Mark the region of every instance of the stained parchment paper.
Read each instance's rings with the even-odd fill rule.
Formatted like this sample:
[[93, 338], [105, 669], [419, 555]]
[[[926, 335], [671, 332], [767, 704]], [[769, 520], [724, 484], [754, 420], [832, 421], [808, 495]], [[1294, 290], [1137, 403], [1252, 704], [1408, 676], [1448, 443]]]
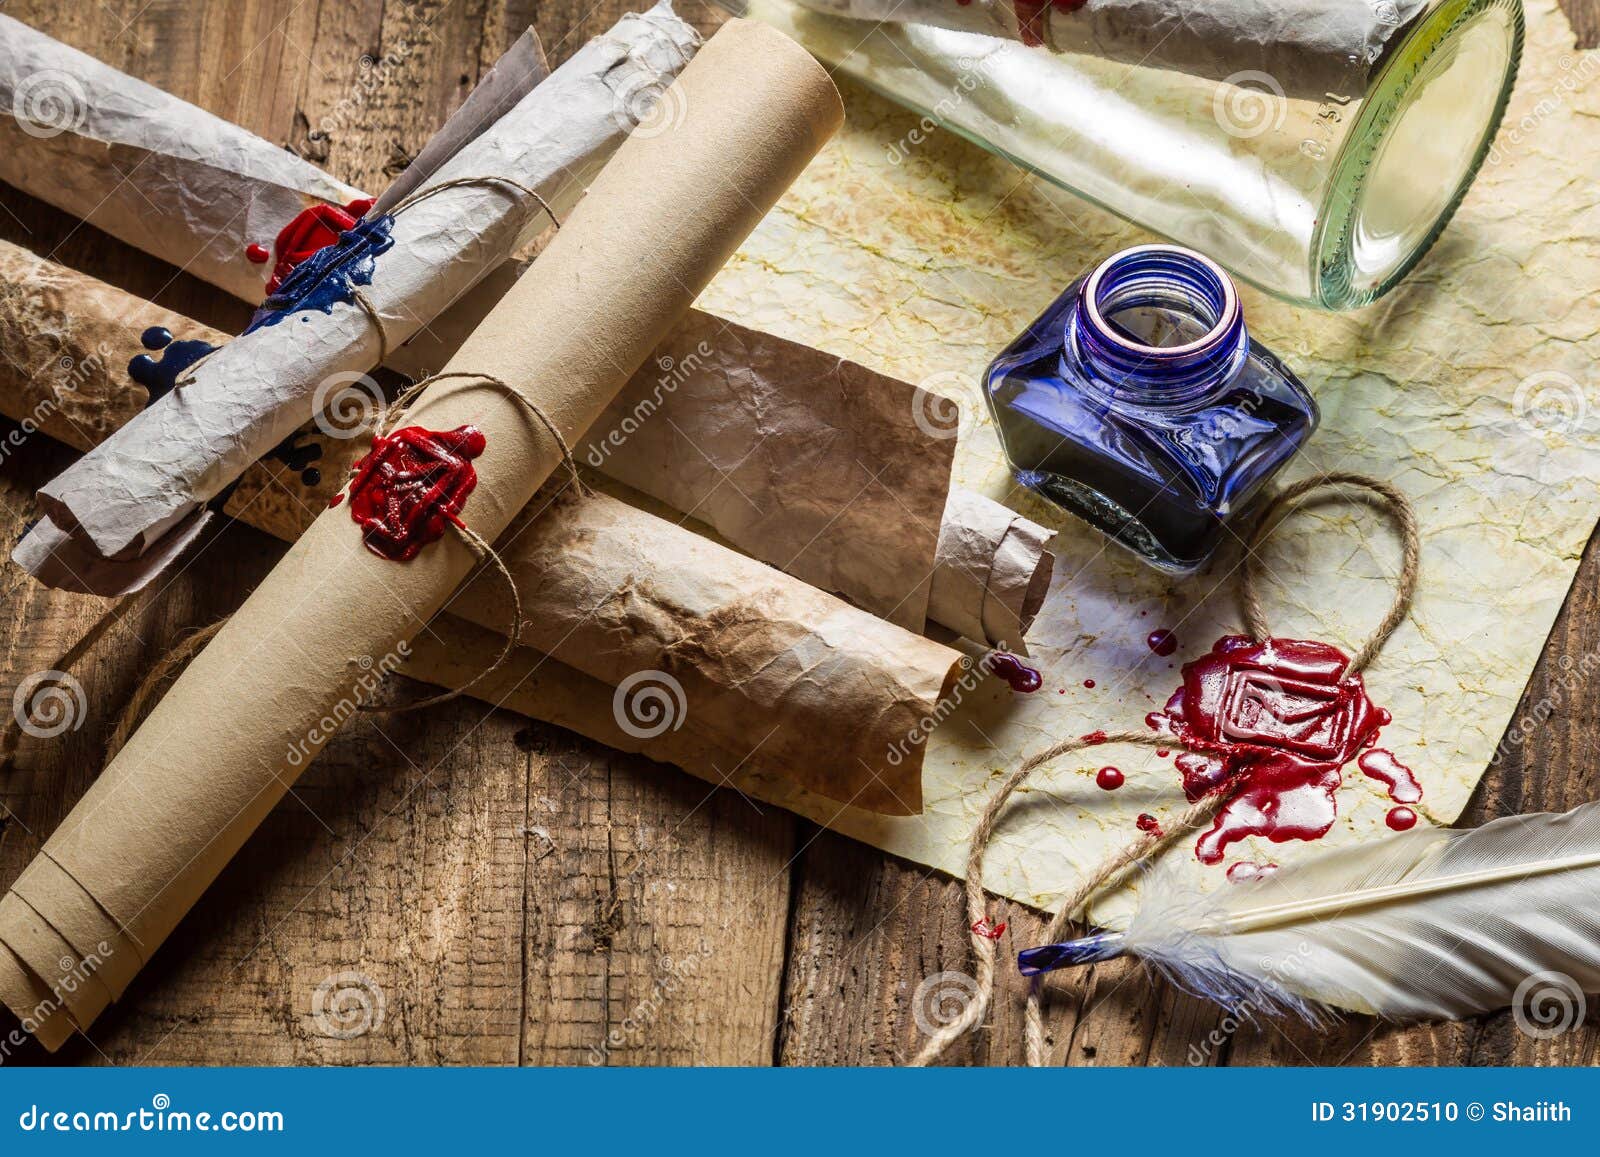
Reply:
[[[1390, 478], [1414, 501], [1424, 533], [1422, 582], [1414, 613], [1366, 676], [1374, 701], [1395, 715], [1379, 741], [1422, 779], [1424, 822], [1455, 820], [1511, 724], [1511, 742], [1537, 720], [1513, 715], [1600, 511], [1600, 292], [1600, 54], [1573, 52], [1573, 31], [1552, 0], [1533, 0], [1523, 72], [1496, 146], [1460, 211], [1425, 262], [1381, 304], [1344, 316], [1305, 311], [1241, 288], [1250, 331], [1305, 379], [1323, 409], [1323, 424], [1286, 479], [1338, 469]], [[936, 730], [924, 769], [925, 815], [904, 821], [856, 814], [771, 784], [764, 797], [905, 858], [960, 875], [970, 828], [992, 789], [991, 774], [1049, 742], [1102, 727], [1138, 727], [1178, 686], [1178, 667], [1240, 627], [1234, 552], [1188, 581], [1166, 578], [1012, 484], [976, 389], [986, 363], [1087, 267], [1151, 236], [942, 132], [896, 164], [884, 148], [917, 125], [916, 116], [851, 87], [849, 124], [713, 284], [701, 306], [913, 381], [938, 380], [977, 424], [958, 449], [957, 480], [1059, 530], [1051, 595], [1029, 638], [1047, 682], [1032, 699], [989, 687]], [[998, 830], [985, 883], [1020, 900], [1045, 906], [1132, 834], [1139, 812], [1168, 816], [1184, 805], [1173, 764], [1146, 751], [1099, 748], [1047, 772]], [[1263, 599], [1275, 632], [1354, 647], [1366, 638], [1390, 601], [1400, 554], [1391, 532], [1365, 507], [1331, 507], [1295, 519], [1272, 544]], [[1321, 844], [1249, 842], [1228, 859], [1286, 863], [1326, 845], [1383, 837], [1389, 800], [1353, 767], [1338, 795], [1340, 820]], [[1188, 880], [1210, 887], [1223, 875], [1194, 861], [1191, 840], [1169, 856]], [[1144, 642], [1154, 628], [1174, 629], [1181, 645], [1171, 658], [1156, 657]], [[1093, 772], [1112, 763], [1128, 774], [1121, 791], [1098, 791]]]

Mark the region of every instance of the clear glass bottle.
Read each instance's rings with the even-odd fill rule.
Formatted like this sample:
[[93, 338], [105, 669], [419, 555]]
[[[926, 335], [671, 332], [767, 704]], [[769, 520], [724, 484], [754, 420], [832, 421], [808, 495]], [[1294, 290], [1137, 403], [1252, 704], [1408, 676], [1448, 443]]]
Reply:
[[1239, 276], [1287, 300], [1328, 309], [1358, 308], [1388, 291], [1426, 252], [1456, 209], [1487, 153], [1515, 79], [1524, 35], [1519, 0], [1036, 0], [719, 0], [731, 10], [773, 23], [832, 66], [972, 140], [1181, 245], [1206, 252]]
[[984, 391], [1017, 481], [1080, 516], [1161, 569], [1182, 574], [1203, 565], [1236, 519], [1314, 431], [1318, 407], [1285, 364], [1250, 338], [1235, 286], [1219, 266], [1195, 252], [1156, 244], [1118, 253], [1070, 287], [990, 365]]

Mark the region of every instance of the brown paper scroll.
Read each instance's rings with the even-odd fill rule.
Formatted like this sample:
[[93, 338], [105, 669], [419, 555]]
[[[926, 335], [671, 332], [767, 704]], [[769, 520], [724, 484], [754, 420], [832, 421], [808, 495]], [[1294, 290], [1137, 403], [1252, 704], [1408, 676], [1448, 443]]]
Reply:
[[[476, 561], [466, 543], [448, 535], [402, 565], [366, 552], [346, 509], [323, 514], [187, 669], [11, 888], [82, 957], [109, 946], [96, 975], [115, 999], [327, 739], [321, 721], [346, 718], [364, 672], [384, 661], [441, 606]], [[842, 120], [840, 99], [826, 73], [799, 47], [765, 26], [734, 21], [723, 27], [663, 97], [682, 117], [661, 134], [630, 137], [532, 269], [460, 349], [449, 370], [494, 375], [519, 392], [570, 440], [585, 429]], [[429, 390], [408, 416], [411, 423], [442, 431], [471, 422], [488, 440], [464, 519], [482, 537], [495, 539], [562, 460], [555, 438], [514, 399], [487, 385], [447, 381]], [[18, 945], [18, 927], [0, 912], [0, 939], [15, 956], [0, 956], [1, 993], [16, 991], [15, 959], [53, 988], [63, 963]], [[79, 1028], [93, 1014], [66, 1002]]]
[[[909, 744], [950, 683], [961, 655], [671, 523], [606, 496], [562, 492], [543, 510], [537, 500], [497, 545], [519, 587], [525, 612], [520, 642], [551, 654], [618, 691], [612, 705], [623, 730], [659, 731], [691, 717], [700, 732], [739, 757], [726, 771], [751, 759], [835, 800], [887, 815], [921, 813], [921, 745]], [[512, 610], [499, 576], [480, 574], [448, 608], [483, 627], [503, 628]], [[635, 717], [632, 687], [668, 716]]]

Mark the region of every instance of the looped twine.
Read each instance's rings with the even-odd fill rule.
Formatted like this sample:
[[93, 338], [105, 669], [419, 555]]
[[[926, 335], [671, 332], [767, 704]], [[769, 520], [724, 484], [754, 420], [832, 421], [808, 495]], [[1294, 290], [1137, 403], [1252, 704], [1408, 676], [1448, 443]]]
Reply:
[[1394, 522], [1402, 538], [1402, 560], [1393, 604], [1374, 632], [1353, 657], [1346, 672], [1355, 674], [1367, 668], [1411, 611], [1420, 572], [1420, 535], [1415, 511], [1403, 493], [1389, 483], [1366, 475], [1344, 472], [1304, 479], [1278, 493], [1264, 508], [1246, 542], [1241, 574], [1240, 595], [1247, 631], [1257, 643], [1271, 638], [1258, 590], [1263, 564], [1257, 548], [1286, 517], [1306, 505], [1307, 496], [1324, 488], [1348, 488], [1366, 492], [1355, 499], [1385, 510]]
[[[1420, 538], [1414, 509], [1401, 491], [1384, 481], [1354, 473], [1335, 473], [1305, 480], [1287, 488], [1268, 502], [1246, 542], [1245, 564], [1241, 579], [1241, 599], [1248, 630], [1258, 642], [1270, 638], [1257, 590], [1259, 561], [1255, 551], [1267, 535], [1312, 492], [1324, 487], [1347, 487], [1368, 492], [1360, 499], [1387, 510], [1402, 534], [1403, 556], [1396, 597], [1391, 609], [1347, 669], [1352, 675], [1369, 665], [1410, 612], [1420, 569]], [[1059, 742], [1027, 758], [1008, 776], [990, 798], [972, 832], [966, 871], [965, 890], [969, 927], [988, 919], [988, 898], [982, 883], [983, 864], [996, 826], [1010, 798], [1034, 772], [1062, 756], [1094, 746], [1123, 743], [1149, 747], [1194, 749], [1173, 735], [1113, 731]], [[1144, 834], [1098, 864], [1065, 899], [1043, 933], [1042, 943], [1059, 942], [1089, 900], [1123, 873], [1173, 841], [1198, 829], [1236, 794], [1240, 785], [1231, 782], [1171, 818], [1164, 830]], [[943, 1055], [955, 1041], [982, 1022], [992, 1002], [995, 983], [996, 943], [975, 931], [969, 937], [976, 964], [976, 994], [957, 1018], [931, 1035], [910, 1063], [924, 1067]], [[1041, 978], [1034, 978], [1029, 987], [1025, 1013], [1025, 1056], [1030, 1067], [1043, 1067], [1048, 1060], [1043, 1015]]]

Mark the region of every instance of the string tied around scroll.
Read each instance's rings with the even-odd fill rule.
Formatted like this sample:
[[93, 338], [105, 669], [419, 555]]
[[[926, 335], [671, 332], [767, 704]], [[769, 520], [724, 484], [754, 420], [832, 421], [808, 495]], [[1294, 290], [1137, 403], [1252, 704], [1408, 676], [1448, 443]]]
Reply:
[[[1420, 572], [1421, 541], [1415, 511], [1406, 496], [1390, 483], [1358, 473], [1340, 472], [1302, 480], [1280, 492], [1263, 508], [1246, 543], [1240, 582], [1241, 607], [1248, 631], [1258, 642], [1271, 638], [1258, 588], [1263, 567], [1258, 548], [1287, 515], [1306, 506], [1314, 492], [1326, 489], [1342, 492], [1339, 497], [1378, 507], [1392, 520], [1402, 539], [1402, 561], [1390, 609], [1347, 666], [1352, 676], [1369, 666], [1411, 611]], [[983, 867], [993, 836], [1008, 802], [1035, 772], [1063, 756], [1102, 744], [1121, 743], [1164, 748], [1176, 746], [1208, 755], [1177, 737], [1140, 732], [1098, 732], [1054, 744], [1026, 758], [991, 795], [971, 833], [964, 892], [976, 970], [974, 995], [957, 1017], [931, 1034], [910, 1063], [923, 1067], [942, 1057], [955, 1042], [982, 1023], [994, 998], [997, 944], [978, 929], [989, 927], [988, 896], [983, 887]], [[1232, 799], [1242, 785], [1230, 779], [1168, 821], [1164, 829], [1143, 834], [1096, 865], [1061, 903], [1042, 935], [1047, 942], [1060, 941], [1090, 900], [1177, 839], [1196, 831]], [[1045, 1066], [1048, 1058], [1040, 979], [1030, 982], [1025, 1009], [1025, 1058], [1031, 1067]]]

